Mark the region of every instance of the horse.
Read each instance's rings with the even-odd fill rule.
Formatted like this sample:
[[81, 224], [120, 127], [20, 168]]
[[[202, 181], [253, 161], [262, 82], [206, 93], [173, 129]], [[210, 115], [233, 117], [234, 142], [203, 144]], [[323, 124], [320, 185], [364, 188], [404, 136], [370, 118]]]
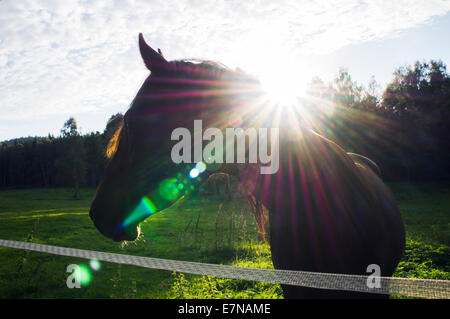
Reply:
[[[148, 217], [171, 206], [184, 194], [177, 186], [180, 180], [187, 180], [191, 187], [197, 187], [213, 174], [226, 173], [250, 185], [247, 189], [261, 235], [268, 236], [274, 268], [279, 269], [366, 275], [367, 265], [379, 264], [382, 276], [391, 276], [403, 253], [405, 238], [403, 222], [393, 195], [380, 178], [377, 165], [371, 160], [357, 154], [348, 154], [339, 145], [307, 128], [280, 127], [279, 154], [279, 170], [273, 174], [259, 174], [258, 164], [207, 164], [204, 172], [196, 179], [188, 178], [194, 166], [188, 163], [173, 163], [171, 151], [175, 143], [171, 134], [175, 128], [182, 127], [193, 130], [193, 119], [202, 119], [204, 127], [224, 127], [236, 125], [236, 117], [244, 126], [253, 123], [261, 105], [262, 88], [259, 80], [238, 69], [232, 70], [221, 64], [205, 60], [183, 60], [167, 61], [160, 50], [156, 51], [145, 42], [143, 35], [139, 34], [139, 50], [144, 63], [150, 72], [124, 116], [122, 124], [111, 139], [108, 149], [110, 160], [93, 198], [89, 214], [96, 228], [105, 236], [115, 241], [132, 241], [137, 239], [140, 233], [139, 223]], [[282, 285], [284, 298], [368, 298], [381, 295], [355, 293]], [[258, 125], [268, 125], [268, 120]]]
[[211, 175], [205, 183], [204, 189], [215, 199], [222, 200], [226, 199], [230, 200], [232, 197], [232, 188], [231, 184], [230, 175], [225, 173], [216, 173]]

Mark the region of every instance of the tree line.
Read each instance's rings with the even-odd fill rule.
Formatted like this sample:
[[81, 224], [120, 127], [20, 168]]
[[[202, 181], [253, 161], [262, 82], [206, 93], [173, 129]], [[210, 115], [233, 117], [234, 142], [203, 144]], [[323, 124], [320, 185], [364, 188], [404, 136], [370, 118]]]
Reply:
[[55, 137], [50, 134], [46, 137], [31, 137], [14, 139], [0, 143], [0, 187], [47, 187], [64, 186], [75, 187], [75, 197], [78, 197], [78, 189], [83, 186], [96, 187], [108, 162], [105, 153], [109, 141], [124, 117], [119, 113], [111, 116], [103, 133], [95, 132], [84, 135], [80, 134], [75, 118], [69, 118], [64, 124], [60, 136]]
[[391, 81], [381, 93], [380, 88], [373, 77], [366, 87], [353, 80], [347, 70], [341, 69], [332, 83], [326, 84], [319, 79], [313, 79], [309, 94], [316, 97], [315, 102], [310, 102], [310, 107], [318, 108], [325, 103], [333, 106], [334, 110], [332, 115], [328, 116], [326, 112], [316, 112], [318, 129], [322, 134], [341, 145], [347, 151], [359, 153], [373, 159], [380, 167], [384, 179], [394, 181], [440, 181], [450, 179], [450, 77], [445, 64], [438, 59], [427, 62], [418, 61], [413, 64], [396, 69]]
[[[341, 69], [333, 81], [328, 84], [317, 78], [311, 81], [308, 92], [310, 97], [303, 102], [311, 111], [310, 115], [314, 117], [315, 129], [339, 144], [347, 151], [359, 153], [373, 159], [380, 167], [384, 178], [388, 180], [403, 181], [443, 180], [450, 179], [450, 77], [445, 64], [441, 61], [432, 60], [428, 62], [419, 62], [396, 69], [392, 80], [382, 92], [373, 77], [366, 87], [355, 82], [346, 69]], [[108, 162], [105, 155], [108, 142], [121, 122], [123, 116], [119, 113], [111, 117], [102, 133], [96, 132], [80, 135], [75, 118], [68, 119], [62, 128], [60, 136], [18, 138], [0, 143], [0, 187], [43, 187], [66, 186], [75, 187], [76, 192], [82, 186], [96, 187]]]

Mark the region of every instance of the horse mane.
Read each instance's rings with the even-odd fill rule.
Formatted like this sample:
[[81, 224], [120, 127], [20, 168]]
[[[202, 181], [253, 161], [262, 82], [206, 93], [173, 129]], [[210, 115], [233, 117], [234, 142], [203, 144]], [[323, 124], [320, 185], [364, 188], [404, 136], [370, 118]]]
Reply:
[[[198, 59], [194, 58], [190, 58], [188, 59], [184, 59], [171, 61], [171, 64], [172, 63], [178, 66], [186, 66], [197, 67], [205, 69], [220, 71], [226, 71], [235, 72], [232, 70], [227, 66], [219, 62], [210, 60]], [[192, 67], [191, 70], [193, 69]]]
[[119, 141], [119, 137], [123, 127], [123, 120], [122, 120], [119, 126], [116, 130], [113, 135], [108, 142], [108, 145], [106, 150], [106, 154], [107, 158], [112, 158], [112, 157], [116, 152], [118, 147]]
[[222, 85], [225, 83], [239, 82], [244, 79], [247, 80], [257, 80], [255, 77], [245, 72], [239, 68], [233, 69], [219, 62], [210, 60], [194, 59], [184, 59], [180, 60], [175, 60], [170, 62], [175, 66], [175, 69], [185, 76], [189, 77], [195, 80], [203, 80], [210, 81], [213, 85], [216, 80], [218, 85]]

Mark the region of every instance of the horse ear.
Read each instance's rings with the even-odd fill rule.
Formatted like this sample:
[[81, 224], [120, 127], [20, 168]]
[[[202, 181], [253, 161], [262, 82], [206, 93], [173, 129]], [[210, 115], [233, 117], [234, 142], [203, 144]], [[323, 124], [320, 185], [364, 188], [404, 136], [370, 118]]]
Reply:
[[162, 55], [161, 50], [158, 49], [159, 53], [157, 52], [146, 43], [141, 32], [139, 35], [139, 47], [142, 58], [146, 66], [150, 71], [155, 72], [155, 71], [167, 69], [170, 64]]

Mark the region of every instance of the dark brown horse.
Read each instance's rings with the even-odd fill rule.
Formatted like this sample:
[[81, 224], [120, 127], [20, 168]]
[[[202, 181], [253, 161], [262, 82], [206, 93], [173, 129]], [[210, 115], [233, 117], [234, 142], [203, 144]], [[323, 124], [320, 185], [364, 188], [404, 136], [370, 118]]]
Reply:
[[[367, 275], [366, 270], [369, 264], [379, 264], [382, 276], [391, 276], [402, 255], [405, 238], [402, 220], [392, 194], [379, 178], [376, 164], [364, 157], [354, 154], [348, 154], [336, 144], [306, 129], [280, 128], [279, 156], [280, 160], [279, 170], [275, 174], [261, 175], [256, 165], [249, 166], [228, 164], [211, 165], [196, 179], [188, 178], [194, 164], [175, 164], [171, 158], [173, 142], [170, 135], [175, 128], [184, 127], [193, 132], [193, 120], [202, 119], [204, 128], [213, 127], [221, 128], [234, 126], [249, 127], [260, 112], [262, 91], [257, 80], [239, 71], [233, 71], [215, 63], [203, 61], [166, 61], [162, 54], [149, 47], [140, 34], [139, 43], [141, 55], [151, 73], [145, 81], [124, 117], [123, 124], [111, 141], [109, 151], [112, 158], [99, 185], [89, 214], [100, 233], [116, 241], [135, 240], [139, 235], [139, 223], [149, 216], [170, 206], [184, 194], [177, 186], [179, 181], [187, 179], [190, 187], [195, 188], [212, 173], [223, 172], [234, 175], [240, 180], [252, 185], [249, 191], [261, 231], [268, 230], [274, 268], [285, 269]], [[285, 298], [326, 298], [367, 297], [376, 296], [289, 286], [283, 286]], [[261, 127], [270, 127], [272, 122], [270, 118], [257, 124]], [[264, 224], [263, 211], [268, 211], [268, 226]]]

